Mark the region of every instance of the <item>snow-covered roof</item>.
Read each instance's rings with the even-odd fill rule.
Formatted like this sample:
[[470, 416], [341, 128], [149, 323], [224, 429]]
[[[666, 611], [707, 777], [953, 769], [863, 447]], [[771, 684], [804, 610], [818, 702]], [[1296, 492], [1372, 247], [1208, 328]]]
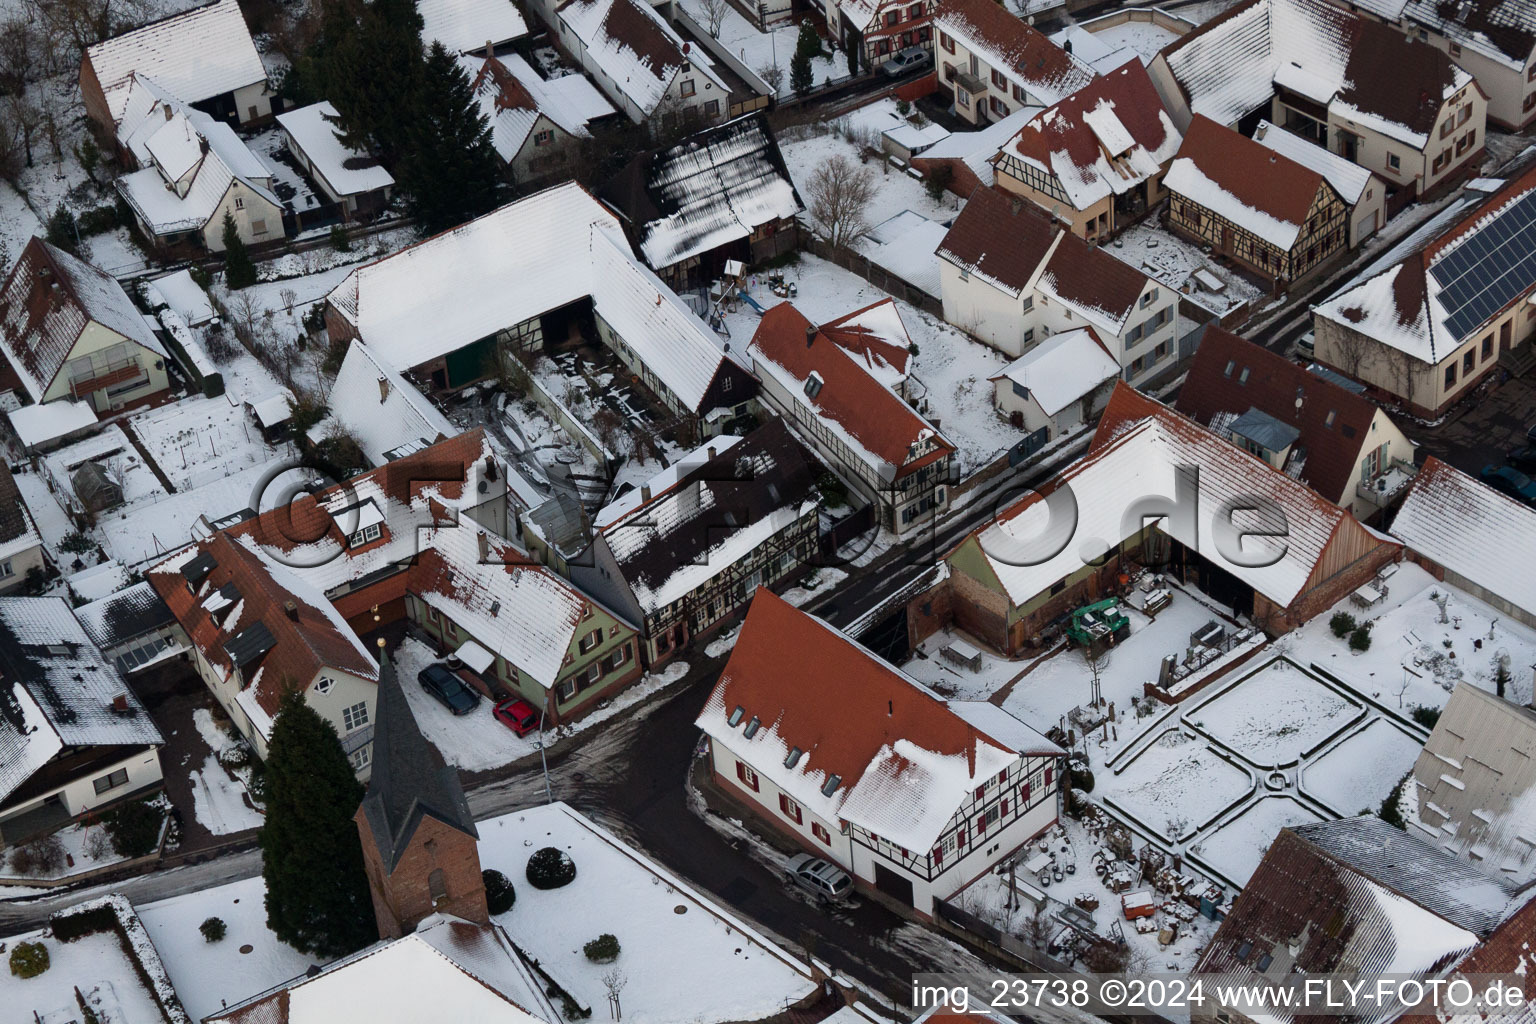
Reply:
[[1006, 117], [976, 131], [956, 132], [925, 150], [918, 159], [925, 160], [958, 160], [976, 175], [981, 184], [989, 186], [994, 183], [993, 159], [1000, 148], [1043, 109], [1038, 106], [1023, 106]]
[[583, 45], [587, 56], [644, 115], [649, 116], [657, 107], [684, 63], [691, 65], [692, 72], [717, 87], [724, 102], [731, 90], [713, 70], [706, 54], [686, 42], [645, 0], [566, 0], [555, 9], [558, 19]]
[[1044, 35], [993, 0], [942, 0], [933, 11], [934, 28], [953, 37], [986, 65], [1022, 85], [1033, 99], [1046, 103], [1054, 103], [1089, 84], [1097, 76], [1092, 67], [1068, 53]]
[[648, 614], [664, 609], [745, 560], [776, 535], [817, 512], [813, 473], [800, 447], [781, 419], [774, 418], [744, 439], [731, 443], [663, 489], [652, 490], [650, 501], [643, 498], [624, 514], [604, 521], [600, 531], [638, 605]]
[[886, 298], [821, 325], [821, 333], [845, 350], [865, 371], [888, 387], [899, 388], [908, 377], [912, 340], [895, 300]]
[[53, 757], [67, 747], [159, 745], [162, 741], [159, 731], [118, 672], [91, 641], [63, 597], [0, 597], [0, 802], [5, 799]]
[[441, 438], [451, 437], [458, 432], [441, 412], [396, 371], [380, 360], [364, 342], [355, 339], [349, 346], [331, 390], [329, 405], [331, 417], [357, 440], [370, 464], [377, 466], [387, 462], [386, 454], [408, 444], [430, 445]]
[[1056, 177], [1076, 208], [1082, 211], [1107, 196], [1123, 194], [1159, 173], [1179, 149], [1182, 139], [1165, 109], [1141, 61], [1132, 61], [1100, 78], [1035, 116], [1001, 148], [1001, 157], [1013, 157]]
[[131, 74], [149, 75], [183, 102], [198, 103], [252, 84], [266, 82], [266, 72], [236, 0], [217, 0], [211, 3], [172, 15], [88, 47], [85, 55], [101, 87], [114, 121], [121, 121]]
[[178, 314], [188, 326], [196, 327], [213, 320], [216, 314], [208, 293], [193, 279], [189, 270], [184, 269], [148, 282], [147, 292], [152, 305], [157, 307], [162, 304], [168, 306]]
[[1426, 363], [1437, 364], [1514, 303], [1522, 301], [1536, 286], [1536, 261], [1527, 258], [1536, 228], [1536, 170], [1530, 170], [1472, 209], [1457, 207], [1457, 212], [1436, 219], [1434, 228], [1416, 232], [1339, 292], [1313, 308], [1314, 316], [1328, 319]]
[[1321, 175], [1334, 189], [1347, 204], [1356, 205], [1360, 200], [1374, 175], [1369, 170], [1293, 133], [1261, 120], [1254, 131], [1253, 140], [1286, 158]]
[[686, 408], [696, 411], [728, 356], [720, 339], [671, 290], [633, 256], [616, 218], [574, 181], [545, 190], [358, 269], [328, 297], [337, 312], [354, 324], [377, 358], [401, 372], [580, 299], [591, 297], [595, 311]]
[[589, 138], [588, 122], [616, 113], [611, 104], [584, 75], [574, 73], [545, 80], [519, 55], [509, 54], [488, 59], [472, 55], [461, 57], [459, 62], [470, 78], [482, 112], [491, 124], [493, 145], [503, 161], [510, 163], [522, 149], [542, 114], [559, 129], [576, 138]]
[[27, 447], [45, 444], [79, 430], [83, 430], [98, 422], [96, 414], [87, 401], [58, 400], [44, 404], [29, 405], [10, 411], [7, 416], [21, 443]]
[[510, 0], [416, 0], [416, 9], [423, 22], [421, 37], [424, 47], [430, 47], [434, 41], [442, 44], [450, 55], [484, 49], [488, 42], [494, 46], [509, 42], [528, 34], [528, 27], [517, 6]]
[[204, 1018], [211, 1024], [326, 1024], [343, 1019], [365, 1019], [381, 1024], [406, 1024], [427, 1020], [479, 1020], [501, 1024], [543, 1024], [556, 1015], [543, 992], [544, 987], [498, 927], [476, 924], [442, 913], [423, 918], [411, 935], [377, 944]]
[[881, 134], [895, 144], [916, 154], [923, 152], [932, 146], [947, 139], [952, 134], [949, 130], [935, 122], [931, 122], [921, 127], [905, 122], [895, 127], [886, 129]]
[[[1026, 603], [1085, 566], [1084, 542], [1095, 538], [1111, 548], [1142, 528], [1131, 507], [1155, 495], [1174, 500], [1188, 467], [1198, 467], [1198, 511], [1183, 522], [1162, 521], [1159, 528], [1282, 607], [1288, 607], [1318, 572], [1337, 530], [1359, 527], [1347, 513], [1297, 481], [1122, 383], [1116, 386], [1088, 454], [1057, 476], [1055, 486], [1070, 487], [1079, 514], [1073, 538], [1047, 559], [1039, 547], [1052, 511], [1039, 494], [1028, 495], [975, 534], [980, 550], [1014, 604]], [[1228, 549], [1207, 526], [1228, 501], [1236, 502], [1232, 522], [1243, 535], [1240, 559], [1228, 559]]]
[[1189, 126], [1178, 154], [1164, 178], [1163, 187], [1287, 253], [1297, 243], [1320, 188], [1326, 186], [1322, 175], [1203, 116], [1196, 115]]
[[1070, 404], [1079, 400], [1106, 382], [1118, 378], [1121, 366], [1110, 354], [1090, 326], [1054, 334], [1008, 365], [990, 380], [1006, 379], [1025, 389], [1047, 416], [1053, 416]]
[[[282, 203], [270, 189], [271, 173], [230, 126], [194, 109], [184, 113], [178, 112], [157, 131], [150, 141], [165, 135], [178, 141], [178, 146], [164, 145], [160, 150], [172, 157], [181, 156], [183, 141], [201, 155], [190, 167], [175, 171], [182, 164], [162, 165], [153, 146], [149, 149], [154, 165], [115, 179], [120, 194], [157, 236], [202, 229], [213, 217], [225, 195], [236, 180], [281, 211]], [[191, 177], [184, 187], [179, 185], [189, 173]]]
[[592, 528], [601, 531], [623, 520], [644, 504], [666, 493], [686, 477], [691, 475], [713, 458], [726, 452], [742, 439], [733, 435], [718, 435], [655, 473], [641, 484], [626, 491], [598, 511], [593, 517]]
[[105, 650], [124, 644], [172, 624], [175, 620], [168, 607], [148, 582], [141, 582], [91, 601], [75, 609], [76, 618], [95, 644]]
[[1060, 749], [1000, 708], [946, 699], [886, 663], [831, 626], [800, 611], [764, 588], [754, 596], [730, 658], [695, 724], [825, 822], [847, 822], [922, 855], [931, 848], [979, 783], [996, 776], [1024, 756], [1056, 757]]
[[291, 145], [295, 146], [313, 169], [342, 197], [392, 187], [394, 180], [378, 161], [367, 154], [344, 144], [338, 133], [336, 122], [339, 114], [329, 100], [279, 114], [277, 120], [287, 133]]
[[25, 552], [41, 547], [42, 539], [36, 527], [33, 514], [28, 508], [8, 466], [0, 459], [0, 560], [8, 559]]
[[756, 113], [696, 133], [671, 148], [636, 158], [600, 194], [604, 200], [617, 208], [632, 224], [639, 237], [639, 250], [650, 267], [660, 270], [732, 242], [747, 239], [761, 226], [796, 215], [804, 208], [766, 119]]
[[1531, 0], [1461, 0], [1453, 6], [1426, 0], [1367, 0], [1362, 6], [1379, 3], [1398, 8], [1401, 16], [1441, 34], [1453, 43], [1474, 51], [1513, 70], [1524, 71], [1536, 46], [1536, 3]]
[[[873, 371], [868, 361], [831, 339], [786, 301], [766, 311], [748, 347], [756, 372], [776, 379], [787, 396], [819, 421], [828, 432], [869, 465], [882, 480], [894, 480], [954, 452], [954, 446], [882, 380], [882, 373]], [[806, 390], [814, 375], [814, 396]]]
[[1405, 36], [1395, 28], [1350, 13], [1323, 0], [1246, 0], [1165, 48], [1161, 54], [1188, 101], [1191, 112], [1204, 115], [1223, 125], [1232, 125], [1261, 107], [1267, 109], [1277, 85], [1302, 94], [1350, 121], [1422, 149], [1445, 101], [1473, 80], [1438, 49]]
[[55, 380], [87, 325], [94, 322], [163, 357], [165, 351], [128, 295], [111, 275], [34, 236], [27, 244], [0, 293], [0, 354], [8, 361], [34, 402], [41, 402], [50, 384]]
[[1389, 531], [1410, 549], [1519, 608], [1536, 612], [1536, 575], [1528, 570], [1536, 564], [1536, 511], [1500, 493], [1431, 455], [1414, 478]]

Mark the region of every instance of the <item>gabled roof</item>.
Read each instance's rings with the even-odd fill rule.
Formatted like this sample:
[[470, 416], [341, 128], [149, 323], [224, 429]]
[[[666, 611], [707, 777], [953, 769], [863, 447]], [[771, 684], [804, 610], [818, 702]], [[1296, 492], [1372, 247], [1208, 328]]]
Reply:
[[1389, 531], [1410, 549], [1522, 609], [1536, 610], [1536, 578], [1528, 569], [1536, 564], [1536, 511], [1500, 493], [1430, 455], [1411, 484]]
[[540, 116], [546, 117], [559, 129], [576, 138], [589, 138], [588, 122], [616, 113], [611, 104], [583, 74], [571, 74], [545, 80], [516, 53], [500, 57], [487, 58], [471, 55], [460, 57], [460, 64], [468, 74], [482, 112], [491, 123], [493, 145], [502, 160], [510, 163], [522, 149]]
[[1536, 287], [1536, 167], [1510, 182], [1437, 235], [1426, 231], [1395, 251], [1397, 260], [1384, 268], [1374, 264], [1365, 274], [1313, 309], [1314, 313], [1433, 366]]
[[163, 741], [158, 730], [119, 673], [91, 641], [62, 597], [0, 597], [0, 799], [2, 803], [53, 757], [70, 747], [158, 745]]
[[1341, 387], [1279, 355], [1213, 324], [1206, 330], [1175, 405], [1178, 411], [1221, 435], [1224, 421], [1255, 408], [1296, 428], [1305, 461], [1296, 477], [1332, 502], [1352, 498], [1361, 448], [1378, 444], [1371, 436], [1371, 425], [1379, 409], [1369, 399]]
[[[235, 180], [280, 210], [283, 204], [270, 189], [271, 173], [228, 125], [196, 109], [177, 111], [144, 143], [154, 165], [115, 179], [116, 189], [157, 236], [202, 228], [209, 224]], [[192, 175], [184, 190], [171, 186]], [[172, 160], [162, 164], [162, 156]], [[163, 145], [153, 145], [164, 138]]]
[[27, 244], [0, 293], [0, 352], [11, 364], [33, 401], [40, 402], [88, 324], [93, 321], [163, 357], [165, 351], [128, 295], [112, 276], [34, 236]]
[[1253, 134], [1254, 141], [1290, 160], [1321, 175], [1346, 203], [1352, 205], [1358, 204], [1374, 177], [1370, 170], [1299, 136], [1261, 119]]
[[[1477, 874], [1474, 870], [1372, 815], [1282, 829], [1196, 966], [1196, 973], [1251, 973], [1263, 954], [1281, 952], [1294, 940], [1300, 944], [1293, 970], [1311, 975], [1335, 972], [1362, 978], [1385, 974], [1432, 977], [1441, 975], [1493, 931], [1510, 908], [1510, 891]], [[1364, 1020], [1392, 1020], [1404, 1009], [1382, 1006], [1380, 1013], [1363, 1015]]]
[[1015, 297], [1031, 286], [1068, 305], [1104, 334], [1118, 336], [1151, 280], [1134, 267], [1065, 230], [1054, 226], [1035, 206], [1019, 197], [1008, 197], [997, 190], [983, 187], [974, 192], [937, 250], [938, 256]]
[[[1477, 976], [1501, 975], [1517, 977], [1525, 998], [1521, 1006], [1504, 1008], [1497, 1016], [1499, 1024], [1533, 1024], [1536, 1020], [1536, 966], [1536, 899], [1531, 899], [1506, 920], [1476, 949], [1457, 964], [1453, 975], [1463, 977], [1476, 984]], [[1472, 1024], [1493, 1019], [1493, 1015], [1428, 1013], [1405, 1015], [1398, 1024], [1443, 1024], [1447, 1020], [1460, 1024]]]
[[1246, 0], [1160, 51], [1193, 112], [1229, 126], [1261, 107], [1267, 108], [1277, 84], [1364, 126], [1422, 149], [1446, 99], [1473, 81], [1440, 50], [1405, 36], [1394, 27], [1351, 14], [1322, 0]]
[[438, 749], [423, 736], [402, 690], [394, 664], [386, 657], [381, 660], [375, 719], [371, 776], [361, 807], [386, 871], [393, 872], [424, 817], [428, 816], [473, 838], [479, 837], [456, 770], [447, 765]]
[[330, 393], [330, 412], [335, 421], [357, 439], [371, 465], [378, 466], [388, 461], [387, 454], [405, 445], [428, 446], [457, 432], [442, 413], [395, 370], [379, 359], [362, 340], [354, 340], [349, 345]]
[[1089, 84], [1096, 76], [1092, 68], [1057, 46], [1047, 37], [993, 0], [941, 0], [934, 10], [933, 20], [936, 27], [963, 42], [970, 51], [991, 68], [999, 70], [1023, 82], [1035, 98], [1051, 104]]
[[[774, 377], [785, 391], [876, 470], [886, 480], [894, 480], [955, 451], [954, 446], [867, 367], [866, 362], [826, 336], [787, 301], [768, 309], [747, 347], [758, 373]], [[931, 439], [937, 446], [932, 452], [912, 457], [914, 447]], [[814, 374], [819, 382], [814, 396], [807, 394], [807, 384]]]
[[0, 561], [40, 545], [42, 541], [9, 467], [4, 460], [0, 458]]
[[322, 101], [308, 106], [278, 114], [277, 119], [308, 163], [341, 195], [348, 196], [390, 187], [395, 181], [388, 171], [371, 155], [343, 144], [336, 121], [340, 116], [330, 101]]
[[534, 975], [499, 927], [474, 924], [442, 913], [425, 917], [410, 935], [375, 944], [206, 1017], [208, 1024], [324, 1024], [353, 1019], [392, 1024], [430, 1020], [484, 1021], [488, 1024], [546, 1024], [557, 1016], [543, 990], [545, 984]]
[[[266, 735], [286, 693], [293, 687], [308, 687], [321, 668], [335, 668], [368, 680], [377, 680], [377, 666], [359, 640], [323, 594], [304, 581], [295, 569], [278, 563], [249, 538], [236, 539], [228, 533], [218, 533], [155, 566], [145, 575], [214, 670], [228, 678], [239, 666], [244, 684], [238, 698], [260, 733]], [[199, 559], [209, 568], [189, 578], [182, 572]]]
[[[1288, 607], [1322, 569], [1328, 549], [1342, 530], [1361, 534], [1359, 544], [1369, 544], [1361, 526], [1336, 505], [1170, 409], [1119, 382], [1110, 398], [1087, 455], [1046, 484], [1044, 493], [1070, 486], [1079, 514], [1074, 535], [1048, 559], [1039, 548], [1051, 512], [1040, 493], [1028, 495], [971, 535], [1012, 603], [1022, 605], [1084, 566], [1083, 540], [1097, 539], [1113, 547], [1140, 528], [1140, 521], [1131, 513], [1133, 504], [1155, 496], [1173, 501], [1183, 487], [1193, 484], [1187, 468], [1198, 468], [1198, 510], [1183, 522], [1165, 520], [1159, 528], [1282, 607]], [[1228, 500], [1237, 502], [1231, 521], [1243, 534], [1244, 563], [1228, 559], [1208, 524]], [[1253, 508], [1256, 497], [1268, 500], [1265, 507]]]
[[1319, 189], [1331, 188], [1320, 173], [1201, 115], [1195, 115], [1185, 134], [1183, 143], [1162, 184], [1170, 191], [1208, 210], [1287, 253], [1297, 244]]
[[782, 420], [775, 417], [743, 439], [696, 466], [665, 490], [653, 493], [650, 500], [637, 503], [620, 518], [605, 523], [601, 532], [628, 586], [645, 612], [657, 612], [740, 562], [778, 532], [815, 511], [814, 478], [809, 460]]
[[893, 388], [906, 379], [912, 342], [895, 300], [887, 298], [821, 325], [821, 332], [857, 360], [867, 372]]
[[1006, 379], [1025, 390], [1047, 416], [1053, 416], [1070, 404], [1079, 400], [1106, 382], [1118, 378], [1121, 367], [1090, 326], [1079, 329], [1059, 332], [1046, 339], [988, 379], [992, 381]]
[[106, 649], [118, 646], [173, 624], [175, 620], [169, 608], [147, 581], [138, 583], [75, 608], [75, 615], [91, 639], [99, 648]]
[[737, 754], [817, 816], [831, 823], [845, 820], [920, 854], [925, 854], [979, 781], [995, 776], [1023, 755], [1057, 756], [1059, 748], [1001, 709], [984, 702], [946, 700], [878, 658], [847, 636], [761, 587], [755, 594], [727, 665], [697, 720], [698, 727]]
[[416, 0], [416, 9], [423, 22], [421, 33], [424, 48], [429, 48], [434, 41], [440, 42], [450, 55], [484, 49], [487, 43], [497, 45], [517, 39], [528, 34], [528, 27], [518, 7], [510, 0]]
[[86, 54], [105, 95], [114, 121], [121, 121], [130, 74], [150, 75], [183, 102], [198, 103], [251, 84], [266, 82], [266, 72], [236, 0], [217, 0], [170, 16], [87, 47]]
[[356, 269], [327, 298], [339, 314], [352, 323], [377, 357], [402, 372], [572, 302], [590, 297], [596, 311], [659, 379], [688, 409], [699, 412], [713, 381], [730, 358], [721, 340], [671, 290], [633, 256], [616, 218], [579, 185], [571, 181], [531, 195], [467, 223]]
[[599, 194], [628, 220], [639, 239], [639, 250], [650, 267], [660, 270], [733, 241], [748, 238], [759, 226], [796, 215], [804, 208], [767, 121], [761, 114], [750, 114], [694, 134], [671, 148], [636, 157]]
[[1076, 209], [1083, 210], [1110, 194], [1121, 195], [1160, 172], [1178, 149], [1182, 138], [1170, 119], [1142, 62], [1133, 60], [1099, 78], [1033, 117], [1001, 150], [1001, 154], [1013, 156], [1058, 178]]
[[556, 7], [556, 15], [583, 44], [589, 58], [646, 117], [657, 108], [675, 76], [686, 62], [693, 72], [720, 88], [722, 101], [731, 90], [712, 70], [707, 55], [687, 43], [645, 0], [565, 0]]
[[1396, 5], [1409, 20], [1437, 31], [1453, 42], [1478, 52], [1508, 67], [1523, 71], [1536, 47], [1536, 0], [1459, 0], [1454, 5], [1432, 0], [1395, 0]]

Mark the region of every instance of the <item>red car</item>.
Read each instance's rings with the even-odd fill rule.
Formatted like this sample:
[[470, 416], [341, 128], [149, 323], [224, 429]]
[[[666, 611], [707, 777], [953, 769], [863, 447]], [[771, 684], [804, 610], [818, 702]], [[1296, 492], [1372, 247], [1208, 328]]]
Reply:
[[493, 711], [494, 717], [520, 737], [538, 728], [540, 717], [538, 710], [523, 698], [511, 698], [496, 704]]

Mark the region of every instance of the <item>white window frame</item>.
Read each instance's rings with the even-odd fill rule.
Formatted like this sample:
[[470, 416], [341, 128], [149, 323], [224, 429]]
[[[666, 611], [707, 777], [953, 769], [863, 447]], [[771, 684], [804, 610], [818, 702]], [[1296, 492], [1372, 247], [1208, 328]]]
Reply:
[[370, 720], [366, 701], [362, 701], [343, 709], [342, 714], [345, 729], [349, 733], [366, 726]]

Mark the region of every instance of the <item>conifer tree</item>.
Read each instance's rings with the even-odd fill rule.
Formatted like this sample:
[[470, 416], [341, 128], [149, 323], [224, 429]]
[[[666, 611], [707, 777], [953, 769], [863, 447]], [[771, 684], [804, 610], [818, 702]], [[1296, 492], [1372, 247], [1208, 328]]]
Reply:
[[236, 223], [231, 213], [226, 211], [223, 222], [222, 242], [224, 246], [225, 268], [225, 283], [230, 290], [239, 290], [255, 284], [257, 280], [257, 271], [246, 244], [240, 237]]
[[468, 75], [439, 43], [434, 43], [424, 63], [420, 88], [395, 176], [408, 197], [408, 208], [422, 233], [428, 234], [447, 229], [490, 210], [496, 203], [500, 176], [499, 159], [492, 144], [490, 125], [480, 111]]
[[260, 836], [268, 927], [282, 940], [302, 952], [330, 958], [349, 954], [378, 938], [358, 831], [353, 819], [364, 793], [342, 748], [334, 727], [305, 702], [301, 691], [286, 695], [273, 725], [266, 766], [267, 785], [266, 816]]

